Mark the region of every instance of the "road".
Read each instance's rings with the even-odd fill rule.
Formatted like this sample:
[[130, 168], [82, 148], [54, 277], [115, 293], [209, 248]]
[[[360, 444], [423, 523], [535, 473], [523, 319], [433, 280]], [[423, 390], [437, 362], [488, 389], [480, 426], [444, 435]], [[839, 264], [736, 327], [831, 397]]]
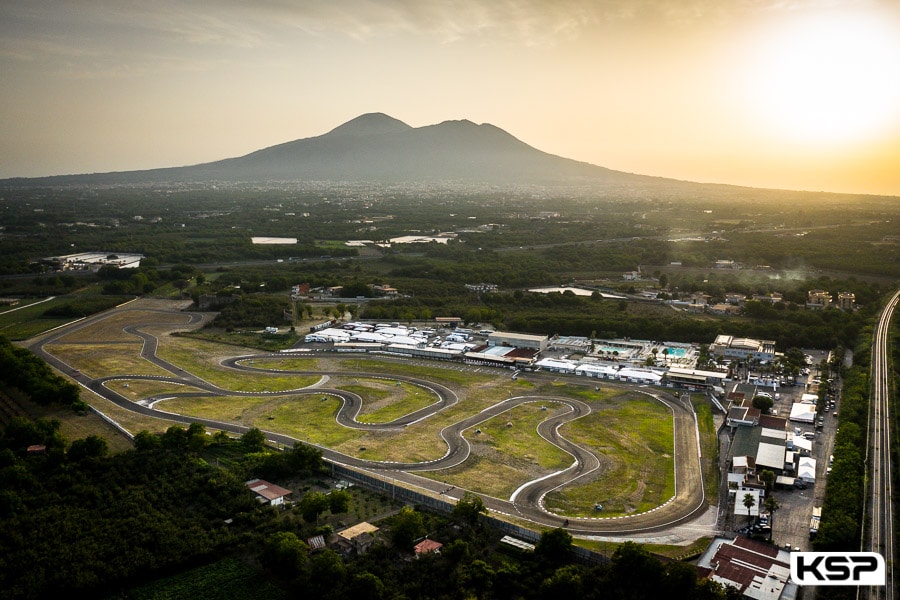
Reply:
[[[566, 405], [567, 410], [556, 412], [539, 425], [538, 432], [545, 440], [573, 456], [570, 467], [524, 484], [508, 499], [481, 496], [488, 508], [495, 512], [512, 515], [543, 527], [566, 526], [574, 534], [586, 535], [599, 534], [609, 536], [656, 532], [687, 522], [704, 513], [707, 507], [703, 483], [697, 422], [691, 406], [665, 393], [640, 389], [670, 409], [673, 425], [676, 487], [674, 496], [660, 507], [644, 513], [614, 518], [566, 518], [543, 509], [543, 499], [546, 494], [588, 476], [599, 467], [599, 459], [591, 450], [573, 443], [560, 435], [560, 426], [591, 413], [589, 404], [571, 398], [539, 395], [526, 395], [505, 399], [478, 413], [445, 427], [440, 435], [446, 446], [445, 454], [440, 459], [418, 463], [391, 463], [367, 460], [319, 447], [325, 460], [388, 476], [398, 482], [429, 490], [450, 500], [459, 499], [467, 491], [457, 488], [447, 494], [446, 484], [421, 477], [416, 473], [448, 468], [461, 464], [469, 457], [470, 448], [464, 432], [523, 403], [554, 403]], [[241, 434], [249, 430], [246, 426], [175, 414], [154, 409], [154, 403], [162, 398], [148, 398], [136, 403], [106, 386], [112, 380], [159, 380], [188, 385], [203, 391], [167, 394], [166, 398], [182, 396], [237, 395], [258, 396], [260, 392], [237, 392], [220, 388], [157, 356], [158, 339], [136, 323], [123, 327], [124, 331], [143, 339], [140, 356], [172, 374], [165, 376], [125, 375], [91, 378], [46, 351], [44, 347], [77, 330], [89, 327], [117, 312], [132, 309], [126, 306], [86, 319], [31, 341], [29, 348], [59, 370], [74, 376], [78, 383], [119, 406], [130, 411], [182, 423], [198, 422], [208, 427]], [[333, 371], [277, 371], [282, 374], [323, 375], [319, 386], [266, 393], [273, 396], [334, 396], [342, 401], [335, 419], [341, 426], [360, 429], [393, 429], [411, 426], [456, 404], [459, 399], [454, 391], [440, 384], [407, 376], [389, 375], [390, 380], [401, 380], [420, 387], [436, 399], [431, 405], [387, 423], [367, 424], [356, 421], [363, 402], [361, 397], [348, 391], [320, 386]], [[272, 371], [252, 364], [257, 359], [285, 356], [277, 353], [246, 355], [222, 361], [222, 366], [245, 371]], [[299, 440], [276, 432], [265, 432], [268, 439], [290, 446]], [[382, 373], [341, 371], [340, 375], [352, 377], [385, 377]], [[195, 326], [202, 322], [202, 314], [181, 312]], [[545, 374], [522, 374], [518, 377], [542, 379]], [[350, 355], [336, 357], [357, 358]]]
[[894, 543], [893, 506], [892, 498], [890, 394], [891, 384], [890, 323], [900, 296], [899, 290], [887, 304], [880, 317], [875, 332], [872, 353], [872, 391], [869, 427], [869, 441], [867, 451], [867, 480], [870, 484], [864, 519], [865, 531], [861, 550], [880, 553], [884, 557], [887, 568], [887, 586], [860, 590], [860, 596], [875, 600], [896, 598], [893, 569], [894, 561]]

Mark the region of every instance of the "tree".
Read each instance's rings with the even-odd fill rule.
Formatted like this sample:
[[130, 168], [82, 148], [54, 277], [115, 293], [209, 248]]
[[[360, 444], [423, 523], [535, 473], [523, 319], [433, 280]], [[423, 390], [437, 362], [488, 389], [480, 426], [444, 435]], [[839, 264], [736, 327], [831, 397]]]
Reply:
[[452, 516], [456, 519], [466, 524], [470, 527], [474, 527], [478, 523], [479, 515], [487, 514], [487, 509], [483, 501], [480, 497], [467, 491], [457, 503], [452, 512]]
[[299, 509], [304, 520], [308, 522], [316, 522], [320, 514], [328, 510], [330, 503], [328, 498], [324, 493], [318, 492], [308, 492], [301, 500], [299, 504]]
[[752, 405], [756, 408], [760, 410], [764, 414], [768, 414], [769, 410], [774, 406], [774, 399], [764, 396], [756, 395], [752, 400]]
[[260, 452], [264, 449], [265, 441], [265, 435], [259, 428], [251, 428], [241, 436], [240, 441], [246, 452]]
[[748, 523], [752, 521], [751, 513], [751, 509], [756, 505], [756, 499], [755, 495], [750, 493], [746, 493], [743, 498], [743, 504], [747, 510], [748, 519]]
[[384, 595], [385, 586], [381, 579], [375, 575], [369, 572], [354, 574], [350, 582], [350, 593], [347, 595], [352, 598], [357, 598], [361, 600], [380, 600]]
[[769, 539], [771, 542], [772, 536], [773, 525], [774, 519], [774, 514], [780, 507], [780, 506], [776, 498], [772, 494], [768, 494], [764, 503], [765, 508], [769, 514]]
[[472, 590], [474, 597], [483, 599], [486, 595], [496, 574], [494, 570], [483, 560], [477, 559], [462, 568], [460, 575], [460, 583], [466, 588]]
[[776, 479], [776, 475], [772, 470], [765, 469], [760, 472], [759, 479], [765, 484], [767, 496], [771, 494]]
[[309, 554], [309, 547], [292, 532], [281, 531], [271, 534], [266, 540], [260, 559], [261, 563], [268, 569], [277, 575], [289, 579], [296, 579], [308, 572]]
[[187, 442], [189, 450], [193, 452], [198, 452], [202, 450], [208, 442], [205, 427], [200, 423], [194, 422], [189, 425], [187, 432]]
[[541, 560], [547, 564], [555, 567], [564, 563], [569, 559], [571, 551], [573, 538], [564, 528], [556, 528], [555, 529], [544, 531], [538, 541], [535, 547], [535, 555], [541, 558]]
[[343, 560], [339, 554], [332, 549], [326, 549], [313, 555], [312, 560], [312, 582], [325, 589], [333, 586], [344, 579], [346, 575], [346, 566]]
[[611, 563], [612, 567], [611, 580], [618, 589], [628, 590], [628, 598], [656, 598], [661, 596], [660, 591], [663, 587], [663, 583], [665, 572], [661, 561], [653, 556], [644, 546], [628, 540], [614, 552]]
[[181, 278], [174, 280], [173, 284], [179, 291], [183, 295], [186, 288], [190, 286], [190, 281], [186, 279]]
[[409, 506], [404, 506], [392, 520], [391, 531], [392, 540], [396, 548], [407, 551], [411, 550], [415, 540], [425, 535], [425, 530], [422, 515]]
[[329, 501], [329, 509], [332, 514], [346, 513], [349, 509], [352, 498], [351, 494], [345, 490], [334, 490], [328, 495]]
[[73, 441], [67, 453], [68, 460], [79, 461], [88, 458], [102, 458], [108, 454], [108, 445], [105, 439], [96, 435], [91, 435], [86, 438]]
[[160, 438], [146, 430], [142, 430], [134, 436], [134, 446], [137, 451], [142, 451], [151, 450], [160, 447]]

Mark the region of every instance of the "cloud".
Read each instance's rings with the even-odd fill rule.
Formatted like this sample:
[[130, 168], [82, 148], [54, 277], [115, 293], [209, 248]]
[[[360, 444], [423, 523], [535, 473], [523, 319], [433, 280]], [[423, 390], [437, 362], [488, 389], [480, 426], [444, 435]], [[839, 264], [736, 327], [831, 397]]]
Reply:
[[398, 37], [441, 44], [552, 46], [584, 35], [599, 38], [606, 31], [629, 31], [663, 25], [680, 27], [707, 20], [725, 21], [753, 14], [796, 11], [820, 7], [872, 5], [877, 0], [662, 0], [402, 0], [259, 0], [249, 3], [244, 0], [159, 0], [149, 3], [114, 0], [33, 0], [0, 3], [0, 56], [13, 63], [47, 62], [72, 76], [119, 76], [165, 69], [195, 70], [216, 63], [252, 58], [253, 52], [275, 54], [293, 46], [326, 38], [334, 42], [342, 37], [364, 45]]

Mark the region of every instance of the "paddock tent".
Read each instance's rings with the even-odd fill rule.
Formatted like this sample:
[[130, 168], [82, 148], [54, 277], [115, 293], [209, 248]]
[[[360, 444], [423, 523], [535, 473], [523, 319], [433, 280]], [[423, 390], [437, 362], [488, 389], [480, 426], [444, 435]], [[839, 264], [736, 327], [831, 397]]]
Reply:
[[575, 373], [579, 375], [591, 377], [599, 377], [609, 379], [617, 377], [619, 369], [615, 367], [606, 365], [586, 363], [578, 365], [575, 369]]
[[814, 484], [816, 479], [816, 460], [810, 457], [801, 457], [798, 462], [797, 474], [797, 478], [809, 484]]
[[641, 383], [655, 385], [659, 385], [662, 379], [662, 375], [652, 371], [624, 368], [619, 371], [618, 376], [620, 380], [637, 383]]
[[546, 358], [537, 362], [536, 364], [543, 369], [551, 372], [568, 373], [570, 374], [575, 372], [577, 364], [571, 361]]
[[790, 420], [796, 422], [807, 423], [811, 424], [815, 422], [816, 414], [816, 406], [812, 404], [798, 403], [794, 403], [791, 409]]

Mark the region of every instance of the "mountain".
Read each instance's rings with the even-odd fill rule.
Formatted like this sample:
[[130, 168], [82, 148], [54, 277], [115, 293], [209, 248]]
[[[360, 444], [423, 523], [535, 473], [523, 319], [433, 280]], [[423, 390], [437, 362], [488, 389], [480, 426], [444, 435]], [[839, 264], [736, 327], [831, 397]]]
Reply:
[[665, 181], [661, 179], [625, 173], [545, 153], [530, 146], [494, 125], [474, 123], [468, 120], [446, 121], [439, 124], [415, 128], [381, 112], [362, 115], [322, 135], [293, 141], [258, 150], [244, 156], [191, 166], [137, 171], [6, 180], [6, 184], [82, 184], [149, 183], [215, 181], [245, 182], [282, 181], [365, 181], [390, 183], [409, 182], [440, 182], [504, 184], [568, 184], [579, 183], [632, 184]]

